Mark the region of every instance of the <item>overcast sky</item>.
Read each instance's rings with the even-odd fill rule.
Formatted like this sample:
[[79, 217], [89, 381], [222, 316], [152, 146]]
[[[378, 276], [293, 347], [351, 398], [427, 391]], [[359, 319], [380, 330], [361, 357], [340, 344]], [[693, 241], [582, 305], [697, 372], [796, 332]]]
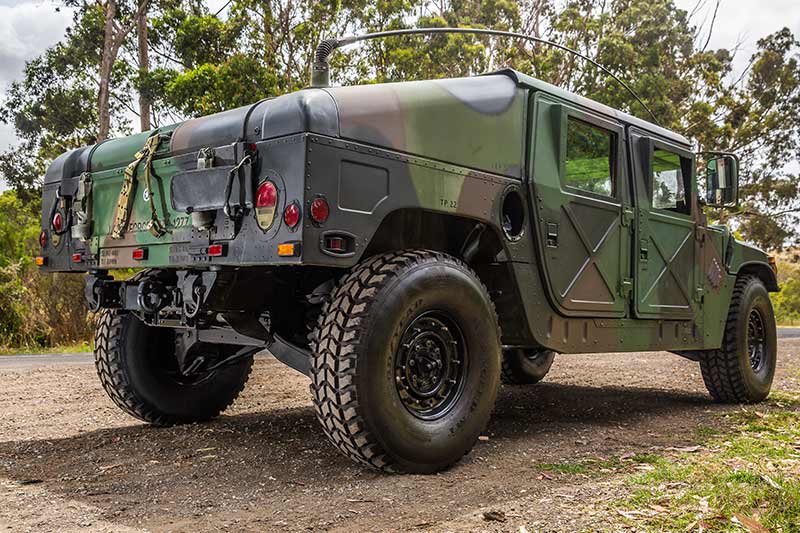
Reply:
[[[71, 21], [72, 11], [64, 8], [57, 12], [58, 2], [38, 0], [0, 0], [0, 98], [10, 82], [20, 77], [26, 61], [35, 57], [60, 40]], [[736, 64], [737, 69], [743, 68], [754, 50], [756, 40], [785, 26], [789, 26], [796, 35], [800, 35], [800, 2], [796, 0], [722, 0], [710, 44], [712, 48], [726, 47], [730, 48], [742, 42]], [[12, 127], [0, 123], [0, 152], [16, 142]], [[693, 20], [696, 24], [702, 22], [706, 16], [710, 18], [714, 0], [705, 0], [705, 4]], [[679, 7], [691, 11], [697, 4], [698, 0], [674, 0]], [[225, 4], [225, 0], [209, 0], [209, 6], [215, 10]], [[5, 186], [0, 175], [0, 191]]]

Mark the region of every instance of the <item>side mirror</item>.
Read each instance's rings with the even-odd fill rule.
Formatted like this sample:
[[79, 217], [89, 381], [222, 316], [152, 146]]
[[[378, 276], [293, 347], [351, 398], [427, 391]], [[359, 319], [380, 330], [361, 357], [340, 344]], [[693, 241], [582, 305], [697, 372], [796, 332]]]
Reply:
[[706, 165], [706, 195], [705, 202], [707, 206], [725, 208], [736, 207], [738, 203], [738, 174], [739, 162], [737, 157], [733, 154], [709, 153]]

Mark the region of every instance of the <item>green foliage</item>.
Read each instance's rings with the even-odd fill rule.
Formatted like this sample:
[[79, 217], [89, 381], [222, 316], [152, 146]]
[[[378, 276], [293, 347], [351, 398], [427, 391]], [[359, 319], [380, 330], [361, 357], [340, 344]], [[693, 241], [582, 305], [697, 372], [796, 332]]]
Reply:
[[40, 275], [32, 260], [33, 254], [38, 252], [39, 216], [36, 202], [24, 203], [14, 191], [9, 190], [0, 195], [0, 211], [4, 216], [0, 218], [0, 347], [39, 347], [57, 344], [82, 342], [89, 339], [91, 334], [91, 324], [82, 299], [83, 276], [62, 274], [56, 275]]
[[275, 76], [266, 70], [258, 59], [237, 53], [219, 64], [206, 63], [184, 73], [175, 75], [165, 85], [166, 101], [185, 114], [192, 116], [200, 116], [250, 104], [256, 100], [269, 96], [268, 87], [275, 85]]
[[778, 281], [781, 292], [771, 295], [772, 302], [778, 324], [787, 325], [800, 325], [800, 257], [797, 249], [781, 254], [778, 258]]

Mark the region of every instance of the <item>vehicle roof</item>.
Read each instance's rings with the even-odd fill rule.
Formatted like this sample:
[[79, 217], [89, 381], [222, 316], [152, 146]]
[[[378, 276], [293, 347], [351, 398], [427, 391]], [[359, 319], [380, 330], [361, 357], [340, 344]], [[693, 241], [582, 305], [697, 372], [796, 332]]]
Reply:
[[508, 68], [491, 74], [504, 74], [512, 78], [520, 85], [535, 90], [543, 91], [586, 108], [615, 118], [619, 121], [660, 136], [677, 143], [691, 147], [691, 142], [684, 136], [655, 124], [585, 97], [581, 96], [518, 71]]

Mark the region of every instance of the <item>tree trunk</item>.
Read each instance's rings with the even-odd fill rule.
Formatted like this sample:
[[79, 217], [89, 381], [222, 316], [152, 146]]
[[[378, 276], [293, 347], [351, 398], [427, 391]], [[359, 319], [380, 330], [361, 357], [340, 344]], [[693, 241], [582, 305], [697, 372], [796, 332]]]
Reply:
[[116, 0], [107, 0], [105, 16], [103, 52], [100, 65], [98, 99], [98, 129], [97, 142], [104, 140], [108, 137], [110, 128], [110, 110], [109, 106], [110, 94], [110, 80], [111, 72], [116, 55], [115, 36], [114, 20], [116, 15]]
[[[137, 17], [138, 54], [140, 79], [145, 77], [149, 71], [149, 59], [147, 15], [147, 11], [145, 8]], [[141, 131], [149, 131], [151, 128], [151, 103], [148, 97], [140, 91], [139, 98], [139, 106]]]

